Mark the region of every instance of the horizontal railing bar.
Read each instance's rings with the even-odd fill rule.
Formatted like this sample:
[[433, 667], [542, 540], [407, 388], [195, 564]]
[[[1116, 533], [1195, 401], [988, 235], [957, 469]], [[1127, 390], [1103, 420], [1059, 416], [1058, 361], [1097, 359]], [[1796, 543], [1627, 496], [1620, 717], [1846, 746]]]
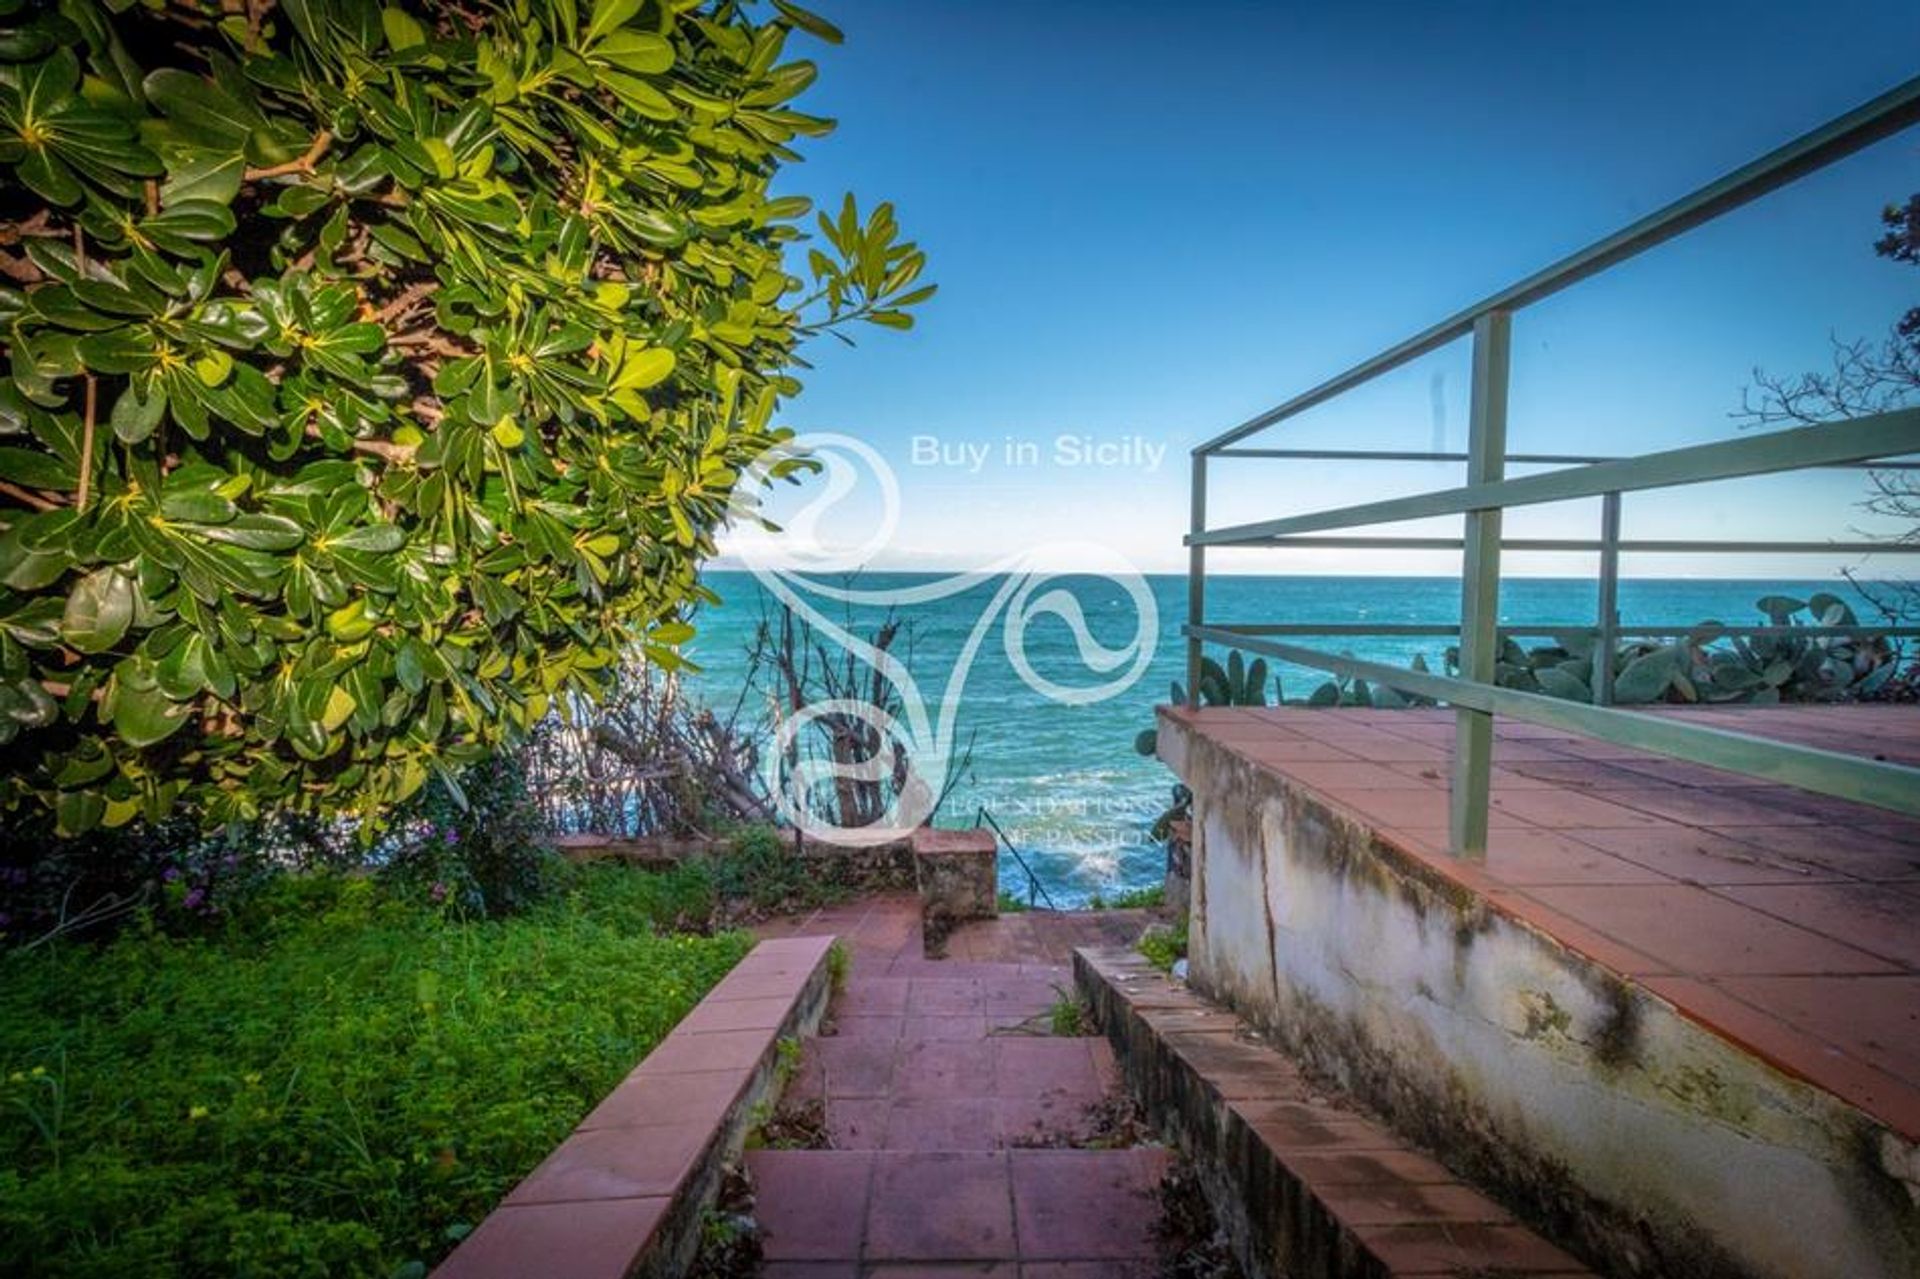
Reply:
[[[1407, 450], [1349, 450], [1290, 448], [1226, 448], [1214, 452], [1211, 456], [1224, 457], [1279, 459], [1429, 462], [1465, 462], [1466, 453]], [[1507, 454], [1505, 460], [1510, 463], [1576, 465], [1618, 460], [1610, 456], [1563, 454]]]
[[1637, 457], [1520, 477], [1189, 534], [1187, 545], [1235, 545], [1253, 539], [1399, 522], [1482, 510], [1499, 509], [1797, 470], [1825, 463], [1920, 452], [1920, 409], [1904, 409], [1853, 419], [1641, 455]]
[[1303, 646], [1243, 637], [1211, 627], [1183, 625], [1183, 634], [1206, 641], [1234, 643], [1248, 651], [1430, 697], [1461, 707], [1501, 715], [1602, 740], [1909, 815], [1920, 816], [1920, 769], [1653, 716], [1513, 690], [1326, 653]]
[[1920, 77], [1913, 78], [1840, 117], [1825, 124], [1467, 308], [1341, 374], [1195, 447], [1195, 453], [1212, 453], [1247, 436], [1326, 401], [1468, 334], [1477, 318], [1492, 311], [1514, 311], [1530, 305], [1920, 121]]
[[[1620, 540], [1615, 548], [1622, 553], [1766, 553], [1770, 554], [1833, 553], [1848, 555], [1887, 554], [1920, 554], [1920, 541], [1876, 541], [1842, 542], [1650, 540]], [[1463, 546], [1460, 538], [1361, 536], [1281, 536], [1232, 542], [1228, 548], [1289, 549], [1458, 550]], [[1504, 551], [1527, 552], [1594, 552], [1604, 549], [1604, 542], [1594, 539], [1567, 539], [1515, 538], [1502, 541]]]
[[[1716, 625], [1710, 628], [1701, 623], [1612, 628], [1616, 637], [1661, 637], [1691, 634], [1711, 628], [1716, 636], [1756, 638], [1920, 637], [1920, 627], [1863, 624], [1830, 626]], [[1458, 624], [1316, 623], [1243, 623], [1207, 622], [1207, 628], [1252, 636], [1278, 635], [1384, 637], [1456, 636]], [[1572, 634], [1595, 635], [1598, 629], [1588, 622], [1501, 625], [1496, 629], [1504, 636], [1551, 636]]]
[[[1420, 462], [1453, 463], [1467, 461], [1466, 453], [1407, 450], [1342, 450], [1295, 448], [1225, 448], [1217, 451], [1210, 456], [1231, 458]], [[1534, 454], [1507, 454], [1504, 461], [1513, 464], [1581, 465], [1624, 460], [1617, 455]], [[1884, 461], [1833, 463], [1816, 469], [1880, 470], [1895, 471], [1920, 470], [1920, 461]]]

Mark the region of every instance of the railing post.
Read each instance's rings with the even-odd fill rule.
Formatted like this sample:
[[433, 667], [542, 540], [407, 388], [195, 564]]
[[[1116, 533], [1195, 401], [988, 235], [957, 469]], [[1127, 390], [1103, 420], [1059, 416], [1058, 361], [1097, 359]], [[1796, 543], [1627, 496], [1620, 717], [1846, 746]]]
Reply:
[[[1485, 684], [1494, 683], [1499, 649], [1498, 619], [1502, 509], [1469, 510], [1464, 517], [1460, 677]], [[1497, 310], [1484, 313], [1474, 321], [1467, 485], [1479, 485], [1504, 479], [1512, 314]], [[1494, 728], [1492, 713], [1458, 708], [1450, 801], [1451, 848], [1455, 855], [1479, 860], [1486, 852]]]
[[1617, 643], [1619, 622], [1618, 601], [1618, 577], [1621, 516], [1621, 493], [1611, 491], [1602, 497], [1602, 520], [1598, 594], [1591, 676], [1592, 701], [1595, 705], [1607, 706], [1613, 703], [1613, 655]]
[[[1205, 582], [1205, 547], [1196, 544], [1190, 547], [1188, 605], [1188, 625], [1197, 627], [1204, 624]], [[1190, 531], [1196, 534], [1206, 531], [1207, 452], [1194, 452], [1191, 461]], [[1203, 643], [1198, 637], [1188, 636], [1186, 653], [1186, 700], [1190, 709], [1200, 706], [1200, 681]]]

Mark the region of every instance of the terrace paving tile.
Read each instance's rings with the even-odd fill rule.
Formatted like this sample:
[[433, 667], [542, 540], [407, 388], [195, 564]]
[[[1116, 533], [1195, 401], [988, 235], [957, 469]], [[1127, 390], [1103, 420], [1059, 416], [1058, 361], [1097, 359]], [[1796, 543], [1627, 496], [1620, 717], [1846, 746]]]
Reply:
[[1743, 974], [1875, 973], [1897, 971], [1888, 961], [1773, 917], [1694, 885], [1537, 886], [1528, 890], [1530, 896], [1658, 960], [1670, 962], [1673, 971], [1709, 976]]
[[1722, 887], [1717, 893], [1772, 916], [1845, 943], [1911, 969], [1920, 970], [1920, 930], [1914, 923], [1920, 916], [1920, 894], [1911, 894], [1887, 885], [1853, 882], [1809, 884], [1747, 885]]
[[1764, 883], [1803, 883], [1814, 877], [1831, 876], [1818, 863], [1756, 846], [1751, 840], [1754, 828], [1743, 828], [1738, 838], [1678, 824], [1640, 829], [1602, 829], [1570, 828], [1560, 834], [1677, 880], [1710, 885]]

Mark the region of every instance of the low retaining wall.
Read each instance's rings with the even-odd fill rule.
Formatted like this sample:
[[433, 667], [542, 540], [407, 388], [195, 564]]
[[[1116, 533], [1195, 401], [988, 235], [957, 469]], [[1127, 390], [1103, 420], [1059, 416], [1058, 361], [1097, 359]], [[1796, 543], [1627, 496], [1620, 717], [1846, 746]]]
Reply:
[[739, 1154], [755, 1109], [779, 1083], [779, 1042], [815, 1031], [831, 997], [828, 958], [832, 937], [807, 937], [761, 941], [540, 1166], [527, 1176], [434, 1273], [440, 1279], [625, 1279], [629, 1276], [669, 1278], [685, 1274], [698, 1250], [702, 1215], [717, 1197], [723, 1165]]
[[[800, 856], [816, 863], [822, 880], [840, 887], [862, 891], [913, 890], [917, 880], [912, 834], [869, 846], [848, 847], [809, 839], [802, 842]], [[576, 864], [610, 860], [647, 868], [666, 868], [685, 861], [724, 855], [732, 850], [732, 841], [721, 837], [623, 837], [576, 833], [552, 837], [557, 853]]]
[[1190, 1157], [1243, 1270], [1254, 1279], [1371, 1279], [1401, 1275], [1584, 1276], [1578, 1262], [1515, 1221], [1509, 1213], [1374, 1121], [1310, 1085], [1288, 1059], [1270, 1047], [1249, 1041], [1244, 1024], [1158, 973], [1132, 952], [1082, 949], [1075, 952], [1075, 980], [1121, 1065], [1126, 1084], [1157, 1128], [1173, 1137]]
[[1383, 1114], [1396, 1127], [1608, 1270], [1623, 1275], [1766, 1276], [1770, 1279], [1905, 1279], [1920, 1272], [1920, 1160], [1913, 1143], [1855, 1107], [1778, 1069], [1678, 1012], [1671, 1004], [1503, 910], [1500, 904], [1437, 871], [1307, 790], [1236, 755], [1162, 714], [1158, 753], [1195, 792], [1190, 978], [1197, 989], [1235, 1009], [1294, 1056]]

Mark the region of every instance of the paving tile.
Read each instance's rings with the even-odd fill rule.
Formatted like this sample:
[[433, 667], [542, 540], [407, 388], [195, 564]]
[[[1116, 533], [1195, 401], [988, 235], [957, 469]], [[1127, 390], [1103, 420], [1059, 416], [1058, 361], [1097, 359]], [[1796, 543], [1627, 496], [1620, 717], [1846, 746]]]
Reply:
[[[1567, 832], [1528, 827], [1490, 829], [1484, 871], [1499, 882], [1517, 885], [1546, 884], [1637, 883], [1672, 882], [1664, 873], [1603, 851]], [[1420, 851], [1445, 852], [1451, 835], [1443, 826], [1405, 832], [1390, 831], [1392, 837], [1409, 834], [1421, 845]]]
[[884, 1147], [888, 1111], [891, 1103], [886, 1098], [837, 1098], [825, 1103], [825, 1121], [829, 1139], [834, 1149], [858, 1151], [878, 1149]]
[[720, 1031], [769, 1030], [778, 1028], [793, 1009], [794, 999], [778, 997], [761, 997], [709, 1002], [702, 1000], [675, 1028], [677, 1032], [696, 1034]]
[[1355, 1233], [1394, 1275], [1444, 1274], [1455, 1275], [1508, 1271], [1518, 1271], [1533, 1275], [1586, 1273], [1578, 1261], [1521, 1226], [1466, 1223], [1434, 1223], [1413, 1225], [1401, 1224], [1361, 1227]]
[[1101, 1261], [1041, 1262], [1025, 1262], [1020, 1267], [1020, 1279], [1155, 1279], [1164, 1273], [1158, 1260], [1109, 1258]]
[[858, 1260], [875, 1156], [869, 1152], [755, 1150], [746, 1153], [747, 1166], [755, 1187], [755, 1216], [762, 1232], [763, 1253], [768, 1260]]
[[998, 1152], [964, 1153], [881, 1152], [875, 1155], [874, 1178], [867, 1216], [865, 1255], [868, 1261], [925, 1260], [1013, 1259], [1016, 1253], [1006, 1154]]
[[810, 1056], [818, 1061], [822, 1076], [824, 1095], [830, 1098], [885, 1096], [892, 1087], [898, 1050], [897, 1041], [882, 1039], [851, 1039], [838, 1036], [808, 1040], [803, 1047], [803, 1062]]
[[1650, 827], [1663, 825], [1663, 820], [1657, 816], [1626, 806], [1617, 793], [1609, 793], [1611, 797], [1560, 789], [1556, 790], [1517, 790], [1492, 796], [1492, 812], [1550, 829], [1587, 828]]
[[1755, 828], [1742, 828], [1739, 839], [1682, 826], [1633, 829], [1564, 828], [1560, 834], [1678, 880], [1711, 885], [1750, 883], [1804, 883], [1824, 869], [1816, 862], [1760, 847], [1751, 842]]
[[986, 1039], [988, 1031], [988, 1021], [984, 1015], [976, 1013], [912, 1014], [903, 1019], [900, 1036], [910, 1040], [942, 1040], [957, 1041]]
[[671, 1201], [663, 1197], [500, 1207], [486, 1216], [470, 1236], [433, 1272], [440, 1279], [523, 1279], [530, 1275], [550, 1273], [555, 1256], [566, 1256], [569, 1276], [579, 1279], [624, 1279], [638, 1250], [661, 1222]]
[[1047, 1095], [1080, 1098], [1091, 1103], [1105, 1092], [1085, 1039], [1042, 1036], [1002, 1036], [993, 1041], [996, 1052], [994, 1094], [1003, 1097], [1027, 1097]]
[[1818, 818], [1769, 802], [1768, 790], [1745, 788], [1705, 788], [1652, 783], [1610, 796], [1615, 801], [1668, 820], [1734, 834], [1733, 827], [1814, 824]]
[[1150, 1258], [1156, 1253], [1154, 1226], [1158, 1216], [1159, 1184], [1168, 1164], [1168, 1152], [1157, 1147], [1104, 1151], [1056, 1150], [1016, 1150], [1009, 1154], [1022, 1260], [1125, 1258]]
[[1317, 1154], [1303, 1153], [1290, 1154], [1287, 1161], [1288, 1169], [1311, 1186], [1335, 1186], [1362, 1183], [1391, 1182], [1430, 1185], [1452, 1183], [1458, 1180], [1443, 1166], [1429, 1157], [1407, 1150], [1376, 1150]]
[[1230, 744], [1236, 753], [1259, 766], [1285, 768], [1295, 763], [1306, 761], [1335, 761], [1354, 762], [1359, 758], [1351, 752], [1329, 744], [1303, 739], [1285, 740], [1261, 739]]
[[1350, 1112], [1303, 1102], [1256, 1101], [1229, 1101], [1230, 1110], [1273, 1150], [1289, 1161], [1294, 1153], [1344, 1153], [1400, 1150], [1403, 1144], [1379, 1126]]
[[670, 1033], [646, 1059], [644, 1065], [649, 1074], [669, 1074], [731, 1069], [752, 1070], [772, 1048], [776, 1035], [772, 1028], [749, 1030], [730, 1030], [699, 1034]]
[[760, 1279], [860, 1279], [860, 1267], [857, 1262], [849, 1261], [812, 1262], [806, 1261], [773, 1261], [763, 1263], [756, 1273]]
[[995, 1145], [1006, 1148], [1033, 1148], [1078, 1144], [1093, 1133], [1095, 1122], [1085, 1098], [1056, 1094], [1025, 1097], [1000, 1097], [992, 1099]]
[[1014, 1279], [1024, 1273], [1016, 1262], [976, 1262], [884, 1264], [868, 1268], [865, 1279], [983, 1279]]
[[1420, 1183], [1396, 1179], [1389, 1179], [1339, 1184], [1318, 1184], [1313, 1191], [1322, 1204], [1349, 1228], [1406, 1223], [1455, 1223], [1512, 1224], [1513, 1216], [1478, 1191], [1458, 1183]]
[[903, 1098], [893, 1103], [888, 1114], [884, 1142], [885, 1149], [911, 1151], [984, 1151], [998, 1148], [999, 1124], [994, 1102], [990, 1097], [970, 1098]]
[[[1288, 777], [1337, 797], [1351, 790], [1391, 789], [1404, 788], [1410, 784], [1409, 776], [1380, 762], [1371, 762], [1378, 758], [1371, 750], [1356, 748], [1356, 760], [1348, 762], [1301, 761], [1290, 764], [1286, 770]], [[1414, 778], [1413, 785], [1433, 785]]]
[[897, 1097], [974, 1097], [991, 1095], [993, 1091], [995, 1041], [906, 1040], [901, 1042], [895, 1076], [894, 1092]]
[[1699, 975], [1876, 972], [1896, 971], [1887, 961], [1786, 923], [1692, 885], [1539, 886], [1529, 890], [1529, 895], [1656, 959], [1671, 961], [1675, 970]]
[[1920, 976], [1902, 975], [1879, 977], [1763, 977], [1723, 979], [1719, 984], [1729, 993], [1838, 1048], [1911, 1083], [1920, 1083]]
[[609, 1128], [576, 1132], [554, 1149], [542, 1163], [507, 1195], [503, 1203], [514, 1205], [672, 1195], [692, 1169], [715, 1133], [706, 1121], [675, 1125], [639, 1128]]
[[823, 1029], [823, 1035], [840, 1038], [896, 1040], [900, 1038], [906, 1021], [903, 1015], [868, 1015], [856, 1014], [842, 1015], [836, 1013]]
[[1920, 899], [1878, 884], [1830, 883], [1813, 884], [1731, 886], [1718, 890], [1720, 894], [1778, 918], [1914, 969], [1920, 968]]
[[620, 1084], [579, 1124], [582, 1129], [628, 1126], [667, 1126], [694, 1123], [717, 1124], [741, 1094], [748, 1077], [744, 1072], [732, 1070], [685, 1074], [651, 1074], [642, 1066]]
[[[1448, 799], [1445, 791], [1433, 786], [1343, 791], [1334, 796], [1338, 804], [1382, 826], [1401, 828], [1415, 828], [1445, 825], [1448, 819]], [[1508, 813], [1496, 811], [1489, 814], [1490, 824], [1513, 826], [1526, 824]]]
[[1908, 840], [1908, 826], [1860, 821], [1837, 828], [1831, 825], [1809, 826], [1743, 827], [1736, 833], [1739, 841], [1785, 860], [1868, 881], [1920, 879], [1920, 845]]
[[832, 1010], [837, 1015], [900, 1015], [906, 1013], [909, 983], [906, 979], [856, 977], [847, 979], [844, 988], [833, 997]]
[[1296, 1097], [1302, 1089], [1299, 1073], [1285, 1058], [1265, 1047], [1237, 1039], [1231, 1034], [1174, 1033], [1166, 1036], [1170, 1048], [1204, 1078], [1208, 1085], [1228, 1100]]
[[906, 1011], [911, 1014], [967, 1013], [979, 1013], [984, 1010], [983, 997], [978, 980], [941, 978], [937, 979], [916, 979], [911, 982]]

